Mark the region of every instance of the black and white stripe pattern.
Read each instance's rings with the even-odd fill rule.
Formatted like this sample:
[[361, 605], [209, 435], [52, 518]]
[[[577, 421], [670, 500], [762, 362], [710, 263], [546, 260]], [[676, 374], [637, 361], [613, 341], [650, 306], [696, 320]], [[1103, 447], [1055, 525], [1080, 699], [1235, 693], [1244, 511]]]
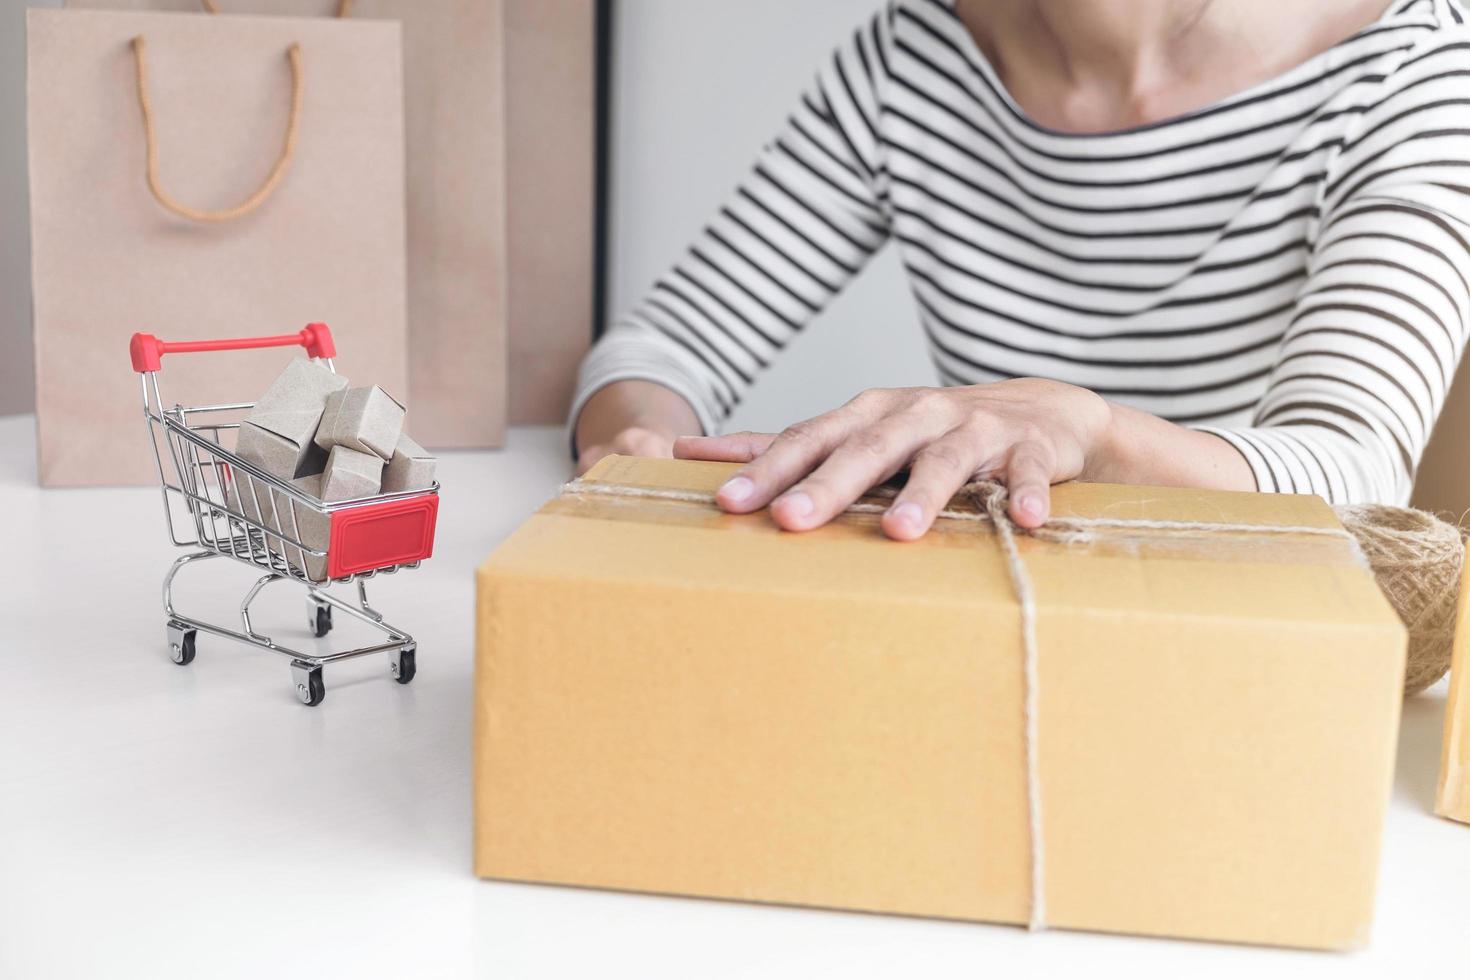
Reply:
[[747, 179], [639, 308], [615, 324], [586, 359], [573, 415], [596, 389], [621, 378], [656, 380], [685, 396], [711, 432], [784, 347], [889, 238], [897, 241], [943, 383], [968, 384], [1025, 376], [1054, 378], [1227, 439], [1249, 460], [1261, 490], [1318, 493], [1332, 501], [1403, 502], [1465, 343], [1470, 299], [1470, 37], [1459, 0], [1402, 0], [1358, 34], [1278, 78], [1187, 116], [1115, 133], [1076, 136], [1043, 129], [1020, 112], [949, 5], [933, 0], [894, 0], [836, 51]]

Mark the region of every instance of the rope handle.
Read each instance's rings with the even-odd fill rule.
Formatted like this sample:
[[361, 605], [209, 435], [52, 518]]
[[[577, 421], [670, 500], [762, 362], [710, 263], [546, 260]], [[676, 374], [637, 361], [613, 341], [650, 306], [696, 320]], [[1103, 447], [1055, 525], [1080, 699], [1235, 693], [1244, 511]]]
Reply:
[[146, 39], [141, 35], [133, 38], [131, 45], [136, 65], [137, 96], [142, 116], [146, 148], [146, 178], [150, 191], [161, 206], [179, 217], [198, 222], [227, 222], [251, 213], [263, 204], [277, 188], [289, 167], [295, 151], [302, 100], [302, 76], [300, 46], [293, 42], [286, 51], [291, 71], [292, 83], [289, 115], [281, 152], [261, 186], [245, 200], [236, 206], [221, 210], [199, 209], [179, 202], [162, 187], [158, 174], [158, 155], [153, 112], [147, 86]]
[[[151, 103], [147, 89], [146, 39], [139, 36], [133, 39], [132, 46], [136, 63], [137, 95], [143, 118], [146, 146], [146, 176], [149, 189], [159, 204], [171, 213], [192, 221], [217, 223], [230, 221], [254, 211], [268, 199], [282, 180], [294, 156], [302, 98], [302, 76], [299, 44], [292, 44], [287, 51], [292, 77], [290, 112], [281, 152], [262, 185], [244, 201], [234, 207], [222, 210], [198, 209], [180, 202], [163, 189], [158, 173], [156, 136]], [[344, 19], [351, 14], [353, 0], [339, 0], [335, 17]], [[220, 9], [214, 0], [201, 0], [203, 8], [208, 14], [220, 14]]]

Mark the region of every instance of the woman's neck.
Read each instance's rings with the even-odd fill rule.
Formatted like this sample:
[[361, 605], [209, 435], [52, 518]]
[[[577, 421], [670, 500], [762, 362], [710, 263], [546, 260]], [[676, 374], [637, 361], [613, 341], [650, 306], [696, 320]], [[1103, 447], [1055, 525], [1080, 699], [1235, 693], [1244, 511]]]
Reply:
[[1380, 17], [1388, 0], [1355, 0], [1326, 4], [1316, 0], [956, 0], [957, 13], [1020, 105], [1040, 124], [1063, 131], [1100, 132], [1141, 125], [1183, 114], [1220, 100], [1284, 72], [1332, 46]]

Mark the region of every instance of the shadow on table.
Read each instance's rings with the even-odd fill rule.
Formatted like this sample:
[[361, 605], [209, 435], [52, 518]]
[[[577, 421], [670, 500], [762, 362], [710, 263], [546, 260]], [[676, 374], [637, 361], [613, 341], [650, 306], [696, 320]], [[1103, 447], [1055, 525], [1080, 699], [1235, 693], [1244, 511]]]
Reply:
[[1397, 758], [1395, 797], [1405, 800], [1424, 812], [1433, 812], [1440, 759], [1443, 719], [1446, 697], [1442, 684], [1426, 692], [1406, 699], [1403, 706]]

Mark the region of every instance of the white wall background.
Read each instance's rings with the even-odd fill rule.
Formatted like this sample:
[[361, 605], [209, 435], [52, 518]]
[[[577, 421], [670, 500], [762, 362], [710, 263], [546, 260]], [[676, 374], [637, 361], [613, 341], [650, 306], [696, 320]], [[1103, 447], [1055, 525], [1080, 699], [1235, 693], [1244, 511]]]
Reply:
[[28, 200], [25, 131], [25, 10], [27, 6], [58, 7], [62, 0], [0, 0], [0, 415], [32, 411], [34, 398], [31, 328]]
[[[880, 5], [877, 0], [616, 0], [612, 105], [609, 315], [636, 305], [641, 293], [676, 258], [744, 174], [760, 147], [776, 133], [821, 61]], [[892, 246], [883, 249], [860, 277], [791, 346], [727, 423], [730, 429], [772, 430], [835, 406], [866, 387], [937, 383], [937, 375], [927, 357], [915, 307]]]

